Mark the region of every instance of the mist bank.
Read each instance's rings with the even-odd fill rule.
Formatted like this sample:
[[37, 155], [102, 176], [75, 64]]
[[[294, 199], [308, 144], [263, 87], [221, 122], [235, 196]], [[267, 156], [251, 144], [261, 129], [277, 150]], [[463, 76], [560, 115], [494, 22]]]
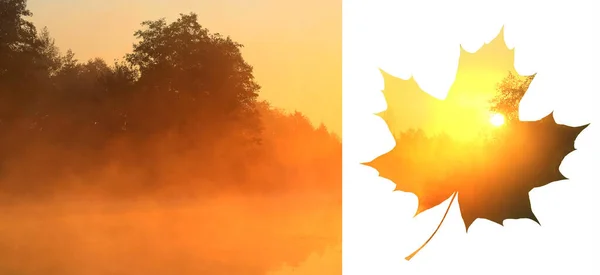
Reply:
[[132, 140], [114, 138], [103, 147], [91, 148], [75, 144], [66, 146], [46, 141], [41, 141], [24, 146], [9, 158], [3, 159], [0, 176], [0, 195], [5, 203], [12, 200], [36, 200], [55, 197], [76, 196], [93, 198], [128, 199], [154, 197], [158, 199], [180, 199], [204, 197], [217, 197], [221, 194], [271, 194], [293, 192], [339, 193], [341, 189], [341, 141], [323, 127], [315, 127], [300, 113], [287, 113], [269, 107], [261, 117], [266, 129], [259, 144], [248, 145], [239, 143], [228, 135], [221, 136], [219, 140], [208, 142], [199, 137], [195, 141], [193, 133], [159, 135]]
[[242, 196], [228, 195], [217, 198], [183, 202], [177, 204], [156, 202], [151, 200], [111, 201], [54, 200], [0, 207], [0, 269], [3, 273], [13, 271], [19, 274], [128, 274], [134, 273], [157, 274], [264, 274], [270, 270], [277, 270], [285, 264], [298, 267], [312, 254], [321, 254], [331, 245], [339, 242], [341, 238], [341, 204], [327, 196], [317, 196], [290, 194], [283, 196]]

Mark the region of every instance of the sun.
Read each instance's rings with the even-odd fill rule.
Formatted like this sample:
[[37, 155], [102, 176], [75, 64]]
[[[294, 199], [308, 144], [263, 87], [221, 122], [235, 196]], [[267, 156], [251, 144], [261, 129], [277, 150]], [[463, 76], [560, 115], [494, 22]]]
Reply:
[[490, 123], [494, 126], [499, 127], [503, 125], [505, 121], [504, 117], [502, 114], [496, 113], [497, 114], [493, 114], [490, 118]]

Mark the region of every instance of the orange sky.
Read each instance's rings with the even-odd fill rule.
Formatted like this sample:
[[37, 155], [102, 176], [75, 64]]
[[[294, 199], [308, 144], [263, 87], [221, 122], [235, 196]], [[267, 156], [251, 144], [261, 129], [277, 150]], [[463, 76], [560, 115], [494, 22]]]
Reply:
[[463, 139], [470, 139], [491, 128], [489, 107], [488, 102], [496, 91], [496, 85], [511, 72], [515, 75], [514, 64], [514, 52], [506, 47], [501, 32], [498, 37], [473, 54], [462, 50], [456, 79], [445, 100], [439, 100], [421, 90], [413, 80], [407, 81], [388, 75], [384, 73], [385, 85], [385, 92], [388, 96], [388, 105], [387, 116], [394, 118], [390, 126], [395, 131], [403, 131], [409, 128], [421, 128], [430, 133], [445, 132], [456, 138]]
[[337, 134], [341, 133], [341, 1], [328, 1], [310, 0], [300, 1], [254, 0], [250, 1], [238, 0], [203, 1], [185, 0], [138, 0], [122, 1], [118, 0], [90, 1], [68, 0], [28, 0], [29, 8], [34, 13], [32, 21], [39, 27], [47, 26], [59, 47], [64, 51], [71, 47], [81, 61], [100, 56], [109, 62], [130, 51], [134, 41], [133, 32], [139, 28], [142, 21], [158, 19], [164, 16], [169, 22], [182, 13], [196, 12], [199, 16], [200, 24], [212, 31], [224, 34], [245, 45], [243, 52], [245, 59], [254, 67], [257, 81], [262, 87], [262, 97], [278, 107], [293, 111], [295, 109], [304, 113], [315, 123], [324, 123]]

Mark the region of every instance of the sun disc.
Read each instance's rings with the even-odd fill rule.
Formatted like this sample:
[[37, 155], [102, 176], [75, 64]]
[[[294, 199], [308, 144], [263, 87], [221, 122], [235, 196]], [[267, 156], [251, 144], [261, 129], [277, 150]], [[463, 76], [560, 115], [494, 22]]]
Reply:
[[498, 127], [504, 124], [504, 116], [501, 114], [497, 114], [499, 113], [492, 115], [490, 119], [490, 123], [494, 126]]

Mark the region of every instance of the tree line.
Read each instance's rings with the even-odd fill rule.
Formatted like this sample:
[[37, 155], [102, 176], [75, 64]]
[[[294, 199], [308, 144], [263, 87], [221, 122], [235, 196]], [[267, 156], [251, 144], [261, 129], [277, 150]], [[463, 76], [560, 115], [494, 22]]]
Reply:
[[224, 190], [250, 192], [276, 192], [282, 190], [303, 190], [309, 188], [336, 190], [341, 181], [341, 140], [324, 126], [315, 127], [302, 113], [281, 111], [259, 98], [261, 87], [253, 77], [253, 67], [244, 60], [241, 50], [243, 45], [226, 36], [211, 31], [199, 24], [196, 13], [182, 14], [170, 24], [163, 19], [142, 22], [142, 28], [134, 33], [136, 41], [130, 53], [112, 63], [98, 58], [80, 62], [73, 51], [61, 52], [47, 28], [39, 30], [27, 19], [33, 14], [27, 9], [26, 0], [0, 0], [0, 191], [6, 194], [48, 194], [69, 188], [116, 194], [162, 193], [219, 192]]

